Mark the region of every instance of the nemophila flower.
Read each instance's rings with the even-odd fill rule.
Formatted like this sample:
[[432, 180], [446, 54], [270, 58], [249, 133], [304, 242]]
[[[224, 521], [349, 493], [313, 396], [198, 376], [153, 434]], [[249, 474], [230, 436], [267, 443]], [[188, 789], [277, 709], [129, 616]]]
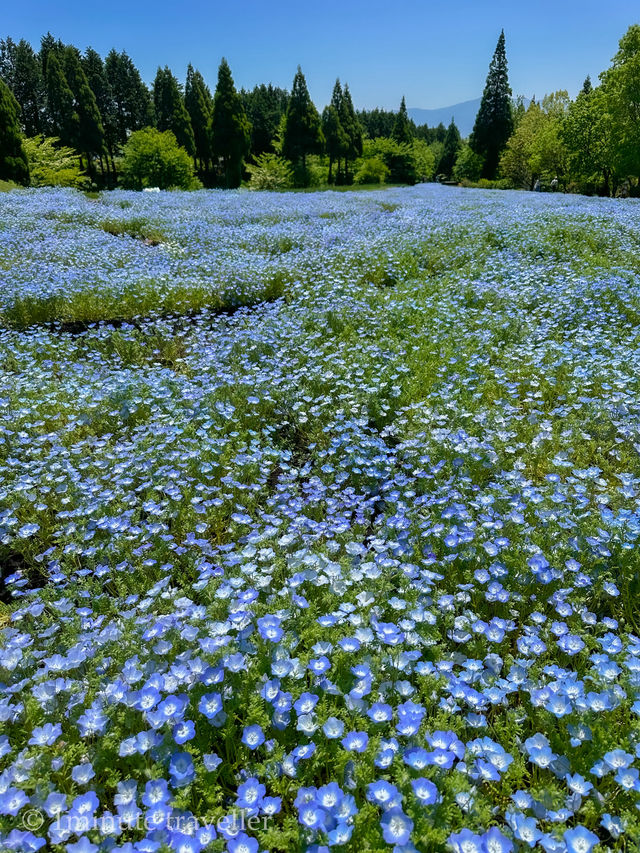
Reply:
[[69, 853], [96, 853], [99, 849], [98, 845], [91, 842], [86, 835], [80, 838], [77, 842], [66, 844], [66, 850]]
[[482, 841], [483, 853], [511, 853], [514, 849], [513, 842], [502, 833], [498, 828], [494, 826], [487, 830], [482, 837]]
[[175, 725], [173, 728], [172, 733], [173, 738], [176, 744], [180, 745], [194, 738], [195, 736], [195, 728], [194, 723], [190, 720], [183, 720]]
[[588, 794], [593, 788], [593, 784], [577, 773], [575, 775], [567, 774], [565, 778], [566, 778], [567, 785], [571, 791], [584, 796]]
[[265, 742], [265, 736], [261, 726], [256, 724], [244, 727], [241, 739], [242, 743], [250, 749], [255, 750]]
[[278, 797], [269, 797], [265, 796], [262, 800], [260, 807], [260, 810], [263, 815], [270, 817], [280, 813], [282, 806], [282, 798]]
[[169, 768], [169, 772], [172, 786], [179, 788], [188, 785], [195, 778], [195, 770], [192, 758], [188, 752], [174, 753], [170, 759]]
[[86, 764], [77, 765], [72, 768], [71, 775], [73, 781], [80, 785], [86, 785], [95, 776], [95, 772], [91, 763], [84, 763]]
[[483, 846], [483, 841], [482, 837], [477, 835], [466, 828], [459, 833], [453, 833], [447, 838], [448, 843], [456, 853], [484, 853]]
[[330, 739], [336, 739], [341, 738], [344, 732], [344, 723], [336, 717], [329, 717], [323, 725], [323, 731], [326, 737]]
[[198, 705], [198, 709], [207, 719], [211, 721], [216, 719], [222, 710], [222, 696], [218, 693], [209, 693], [202, 696]]
[[317, 790], [315, 797], [316, 802], [324, 809], [328, 812], [331, 813], [338, 809], [344, 797], [344, 795], [337, 783], [328, 783]]
[[609, 833], [614, 839], [618, 839], [625, 831], [625, 824], [620, 817], [611, 815], [607, 813], [602, 816], [601, 824]]
[[171, 831], [169, 834], [169, 845], [171, 850], [180, 853], [198, 853], [202, 850], [203, 846], [198, 838], [180, 831]]
[[438, 790], [433, 782], [423, 777], [411, 781], [412, 788], [415, 796], [423, 807], [424, 806], [431, 805], [437, 802], [439, 797]]
[[599, 843], [599, 838], [592, 832], [581, 825], [575, 827], [564, 831], [563, 837], [568, 853], [590, 853], [594, 846]]
[[62, 728], [61, 724], [47, 723], [40, 727], [35, 727], [28, 742], [30, 745], [45, 746], [50, 746], [62, 735]]
[[227, 843], [227, 850], [231, 853], [258, 853], [259, 845], [257, 840], [249, 836], [245, 832], [240, 832], [236, 837], [228, 840]]
[[371, 802], [385, 809], [400, 807], [402, 803], [402, 796], [396, 786], [384, 780], [379, 780], [368, 785], [367, 792], [367, 799]]
[[309, 714], [313, 711], [319, 700], [319, 696], [315, 694], [304, 692], [294, 704], [293, 707], [298, 715]]
[[384, 840], [389, 844], [393, 844], [397, 846], [401, 846], [409, 841], [414, 825], [412, 820], [399, 808], [391, 808], [384, 813], [380, 821]]
[[238, 789], [236, 799], [236, 806], [241, 809], [245, 809], [256, 814], [261, 805], [263, 799], [266, 793], [266, 788], [259, 781], [256, 777], [251, 777], [244, 782]]
[[633, 763], [634, 757], [622, 749], [617, 749], [606, 752], [603, 758], [604, 764], [611, 770], [627, 769]]
[[352, 731], [345, 736], [341, 741], [343, 747], [348, 751], [361, 753], [365, 751], [369, 741], [369, 737], [366, 732], [356, 731]]
[[319, 658], [311, 659], [307, 667], [316, 675], [321, 675], [328, 671], [331, 667], [331, 663], [327, 657], [324, 655]]
[[542, 833], [539, 829], [535, 818], [526, 816], [520, 812], [508, 811], [505, 814], [505, 818], [513, 833], [516, 840], [520, 841], [532, 848], [536, 845], [537, 841], [542, 837]]
[[222, 759], [215, 753], [207, 753], [202, 755], [204, 767], [207, 771], [212, 772], [218, 768], [222, 762]]
[[281, 627], [281, 621], [277, 616], [269, 615], [257, 619], [258, 629], [261, 637], [272, 642], [276, 642], [280, 641], [284, 633]]
[[54, 818], [63, 813], [66, 809], [67, 798], [65, 794], [56, 791], [52, 791], [47, 797], [43, 805], [43, 809], [49, 817]]
[[29, 801], [29, 797], [21, 790], [14, 787], [7, 787], [0, 795], [0, 814], [15, 816]]
[[367, 711], [367, 716], [375, 723], [383, 723], [391, 720], [393, 711], [390, 705], [378, 702], [372, 705]]

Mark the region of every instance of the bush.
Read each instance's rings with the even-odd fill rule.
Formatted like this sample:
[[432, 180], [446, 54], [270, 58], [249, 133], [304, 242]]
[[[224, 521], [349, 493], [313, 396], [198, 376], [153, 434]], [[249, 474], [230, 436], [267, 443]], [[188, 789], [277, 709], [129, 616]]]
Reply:
[[186, 150], [179, 146], [172, 131], [161, 132], [154, 128], [149, 127], [132, 133], [124, 148], [121, 164], [121, 183], [123, 187], [140, 190], [147, 187], [190, 189], [198, 188], [199, 183], [194, 177], [192, 160]]
[[35, 136], [24, 140], [23, 145], [29, 164], [31, 186], [37, 187], [44, 186], [72, 187], [80, 189], [87, 189], [91, 183], [90, 179], [80, 168], [78, 155], [72, 148], [60, 145], [60, 139], [53, 137]]
[[415, 172], [417, 181], [424, 182], [432, 179], [435, 171], [436, 161], [434, 153], [431, 147], [425, 140], [419, 139], [414, 139], [412, 143], [412, 148], [415, 165]]
[[479, 181], [482, 172], [483, 162], [482, 156], [475, 153], [467, 143], [461, 149], [457, 157], [453, 170], [453, 176], [455, 180], [460, 181], [466, 180], [471, 181]]
[[250, 176], [249, 188], [253, 190], [269, 190], [273, 191], [284, 190], [292, 186], [293, 174], [289, 161], [273, 153], [263, 153], [255, 158], [255, 163], [246, 165], [246, 169]]
[[383, 161], [389, 172], [388, 178], [391, 183], [398, 183], [415, 184], [417, 179], [416, 160], [412, 144], [401, 144], [392, 139], [386, 138], [377, 138], [365, 142], [364, 149], [364, 159], [376, 156]]
[[354, 182], [357, 184], [367, 184], [384, 183], [389, 174], [389, 170], [380, 156], [374, 156], [360, 161], [354, 176]]

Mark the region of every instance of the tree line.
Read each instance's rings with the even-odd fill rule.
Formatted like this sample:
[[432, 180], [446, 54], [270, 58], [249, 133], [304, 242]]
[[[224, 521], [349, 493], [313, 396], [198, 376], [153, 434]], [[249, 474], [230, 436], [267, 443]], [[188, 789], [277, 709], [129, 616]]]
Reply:
[[290, 92], [267, 83], [237, 92], [228, 63], [223, 58], [213, 94], [199, 71], [188, 65], [184, 87], [168, 66], [160, 67], [150, 88], [126, 52], [113, 49], [103, 58], [91, 47], [83, 52], [46, 33], [37, 52], [26, 40], [0, 39], [0, 179], [36, 183], [85, 183], [99, 186], [190, 185], [236, 187], [249, 176], [252, 185], [274, 188], [290, 185], [362, 183], [384, 181], [410, 183], [428, 179], [532, 188], [545, 186], [600, 193], [637, 192], [640, 166], [640, 25], [628, 29], [611, 64], [594, 87], [588, 78], [575, 101], [562, 91], [531, 102], [513, 98], [509, 83], [504, 32], [500, 34], [470, 139], [463, 141], [453, 119], [448, 127], [416, 126], [407, 113], [404, 97], [398, 110], [355, 110], [349, 86], [336, 81], [329, 103], [320, 114], [312, 102], [303, 72], [298, 66]]

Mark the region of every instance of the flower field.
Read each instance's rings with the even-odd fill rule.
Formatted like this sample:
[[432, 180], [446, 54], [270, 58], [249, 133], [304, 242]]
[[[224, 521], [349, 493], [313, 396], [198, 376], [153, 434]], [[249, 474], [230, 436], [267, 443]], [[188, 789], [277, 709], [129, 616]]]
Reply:
[[154, 851], [390, 851], [597, 853], [640, 850], [640, 208], [638, 201], [422, 186], [376, 192], [297, 194], [111, 192], [92, 198], [70, 190], [27, 190], [0, 197], [0, 851]]

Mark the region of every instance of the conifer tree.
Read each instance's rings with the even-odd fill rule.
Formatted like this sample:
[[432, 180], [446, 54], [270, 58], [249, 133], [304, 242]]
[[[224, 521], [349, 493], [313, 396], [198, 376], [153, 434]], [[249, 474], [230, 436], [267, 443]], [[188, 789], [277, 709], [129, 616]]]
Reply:
[[139, 72], [130, 58], [124, 51], [120, 53], [112, 49], [107, 56], [105, 62], [105, 72], [112, 92], [116, 117], [116, 137], [118, 145], [124, 145], [130, 133], [153, 124], [153, 105], [149, 91], [142, 80]]
[[512, 92], [509, 85], [504, 32], [502, 30], [490, 66], [483, 95], [470, 140], [471, 149], [484, 158], [483, 177], [493, 179], [496, 175], [501, 154], [514, 128], [511, 97]]
[[242, 177], [244, 161], [250, 151], [251, 130], [240, 95], [236, 91], [228, 62], [223, 58], [219, 66], [217, 84], [214, 97], [211, 126], [212, 151], [214, 158], [218, 158], [222, 167], [220, 177], [222, 186], [229, 188], [239, 187]]
[[46, 66], [46, 93], [48, 128], [53, 135], [59, 138], [62, 144], [75, 148], [78, 139], [79, 117], [75, 109], [74, 95], [70, 87], [59, 59], [57, 51], [51, 50], [48, 55]]
[[73, 143], [77, 150], [86, 156], [89, 174], [94, 172], [93, 161], [93, 156], [102, 154], [104, 150], [104, 131], [95, 96], [89, 84], [81, 63], [79, 54], [76, 48], [69, 46], [64, 51], [65, 75], [74, 97], [74, 107], [78, 118], [76, 136]]
[[29, 171], [27, 157], [22, 144], [19, 119], [19, 105], [8, 86], [0, 79], [0, 180], [8, 180], [24, 184], [29, 183]]
[[185, 105], [189, 114], [194, 135], [195, 155], [199, 172], [203, 175], [209, 171], [211, 156], [211, 141], [210, 128], [213, 105], [211, 93], [200, 72], [196, 70], [189, 63], [185, 88]]
[[156, 126], [161, 132], [170, 130], [174, 133], [179, 145], [185, 149], [189, 155], [193, 157], [195, 153], [195, 141], [190, 118], [184, 103], [184, 99], [179, 83], [168, 67], [166, 65], [164, 69], [158, 68], [154, 83], [153, 92]]
[[322, 130], [325, 140], [325, 149], [329, 159], [329, 168], [328, 179], [329, 183], [333, 183], [333, 163], [337, 160], [337, 171], [336, 182], [341, 183], [340, 163], [342, 156], [346, 154], [348, 143], [348, 139], [340, 119], [343, 97], [343, 93], [340, 80], [337, 79], [333, 90], [331, 102], [322, 113]]
[[282, 116], [286, 113], [289, 97], [287, 91], [271, 84], [262, 84], [257, 86], [250, 92], [241, 91], [241, 95], [247, 116], [251, 124], [251, 152], [255, 157], [263, 153], [274, 151], [273, 141], [277, 134]]
[[44, 128], [44, 84], [40, 62], [30, 44], [23, 39], [16, 44], [11, 38], [0, 40], [0, 77], [11, 90], [20, 107], [20, 121], [26, 136], [33, 136], [42, 132]]
[[408, 116], [405, 99], [403, 95], [400, 107], [395, 119], [392, 134], [393, 139], [400, 144], [410, 144], [413, 138], [413, 134], [410, 120]]
[[[118, 126], [116, 105], [111, 85], [107, 76], [104, 62], [98, 53], [93, 49], [88, 47], [82, 60], [83, 69], [86, 75], [88, 83], [94, 95], [101, 118], [104, 131], [104, 142], [108, 156], [106, 157], [107, 171], [110, 172], [109, 159], [111, 157], [111, 170], [115, 179], [114, 153], [118, 142]], [[99, 153], [100, 161], [102, 166], [102, 154]]]
[[324, 144], [320, 117], [316, 108], [311, 100], [304, 75], [299, 65], [293, 82], [292, 91], [287, 110], [283, 144], [283, 152], [285, 157], [295, 164], [302, 163], [303, 175], [303, 180], [306, 179], [306, 155], [322, 152]]
[[351, 179], [349, 172], [349, 162], [354, 161], [358, 157], [362, 155], [363, 146], [362, 135], [362, 130], [354, 109], [348, 85], [345, 85], [341, 101], [339, 115], [340, 121], [346, 137], [346, 145], [344, 154], [345, 160], [345, 182], [349, 183]]
[[592, 90], [593, 88], [590, 76], [589, 74], [585, 79], [582, 87], [581, 92], [588, 95]]
[[449, 178], [451, 177], [456, 160], [461, 147], [461, 137], [453, 118], [452, 119], [445, 136], [443, 153], [437, 168], [438, 173], [442, 174]]

